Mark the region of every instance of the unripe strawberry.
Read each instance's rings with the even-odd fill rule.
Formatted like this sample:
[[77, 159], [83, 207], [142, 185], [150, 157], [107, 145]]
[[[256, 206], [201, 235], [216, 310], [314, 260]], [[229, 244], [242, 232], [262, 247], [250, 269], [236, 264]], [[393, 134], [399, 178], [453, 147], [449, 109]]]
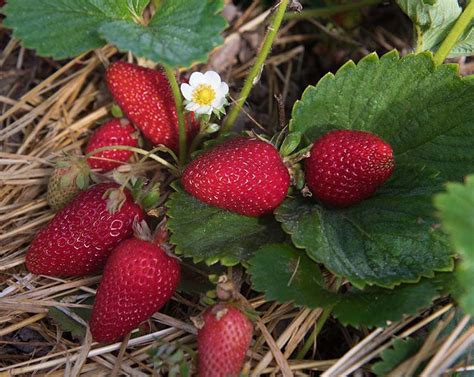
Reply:
[[247, 216], [258, 216], [272, 211], [279, 206], [286, 196], [290, 185], [290, 177], [288, 171], [276, 149], [273, 145], [261, 140], [239, 137], [227, 141], [200, 155], [188, 165], [183, 174], [181, 181], [186, 191], [205, 203]]
[[175, 291], [180, 279], [180, 266], [177, 259], [168, 255], [164, 249], [150, 242], [134, 238], [122, 242], [115, 248], [107, 262], [94, 304], [90, 326], [93, 337], [98, 342], [113, 342], [118, 340], [149, 318], [169, 300]]
[[310, 157], [305, 160], [305, 176], [308, 187], [313, 194], [324, 203], [338, 207], [346, 207], [359, 202], [373, 195], [379, 186], [383, 184], [391, 175], [395, 166], [392, 148], [380, 138], [368, 132], [347, 130], [332, 131], [315, 141], [310, 153]]
[[[100, 148], [113, 146], [115, 145], [136, 147], [138, 144], [137, 132], [127, 119], [122, 118], [120, 119], [115, 118], [108, 121], [103, 124], [91, 135], [85, 151], [88, 154]], [[107, 150], [98, 153], [87, 159], [89, 166], [93, 169], [97, 169], [106, 172], [118, 167], [129, 160], [134, 152], [127, 150]]]
[[203, 325], [198, 331], [197, 339], [198, 341], [198, 377], [238, 377], [245, 360], [246, 353], [249, 348], [252, 339], [253, 327], [252, 322], [237, 308], [229, 304], [217, 304], [206, 311], [203, 316]]
[[93, 186], [87, 190], [83, 191], [70, 203], [60, 211], [54, 217], [34, 238], [28, 250], [26, 257], [26, 266], [31, 273], [53, 276], [81, 276], [100, 271], [104, 265], [112, 249], [122, 241], [132, 235], [134, 221], [140, 221], [144, 215], [142, 210], [133, 200], [128, 190], [119, 191], [119, 185], [112, 183], [104, 183]]
[[[178, 149], [178, 121], [176, 108], [173, 95], [167, 78], [161, 71], [119, 61], [108, 66], [106, 78], [109, 89], [113, 97], [124, 113], [143, 133], [145, 137], [155, 145], [162, 144], [175, 151]], [[189, 141], [199, 130], [199, 123], [195, 122], [192, 114], [188, 112], [187, 117], [188, 137]]]
[[55, 163], [56, 165], [49, 179], [47, 193], [47, 202], [54, 211], [58, 211], [71, 201], [80, 191], [88, 188], [90, 181], [90, 170], [85, 160], [79, 157], [67, 157]]

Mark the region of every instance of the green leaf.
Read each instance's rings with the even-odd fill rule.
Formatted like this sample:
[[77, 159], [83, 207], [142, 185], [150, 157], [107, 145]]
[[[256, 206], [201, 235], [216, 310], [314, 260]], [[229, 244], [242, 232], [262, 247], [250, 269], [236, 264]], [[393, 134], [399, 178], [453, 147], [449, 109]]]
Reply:
[[130, 50], [136, 55], [142, 57], [174, 67], [190, 66], [194, 63], [205, 62], [210, 51], [224, 41], [220, 34], [226, 26], [226, 20], [218, 14], [223, 6], [223, 0], [174, 0], [164, 2], [147, 26], [135, 24], [125, 21], [113, 21], [104, 23], [100, 29], [107, 42], [117, 45], [120, 50]]
[[447, 35], [452, 27], [454, 23], [461, 13], [462, 9], [459, 5], [457, 0], [435, 0], [428, 2], [425, 0], [396, 0], [397, 3], [413, 22], [417, 40], [418, 52], [427, 50], [436, 51], [439, 46]]
[[[35, 49], [39, 55], [52, 57], [58, 59], [73, 57], [89, 50], [103, 46], [105, 42], [98, 33], [99, 26], [106, 21], [118, 21], [131, 22], [133, 18], [133, 11], [140, 9], [139, 4], [143, 5], [143, 0], [16, 0], [8, 2], [3, 11], [7, 16], [4, 22], [5, 26], [13, 29], [13, 35], [17, 38], [22, 40], [25, 47]], [[135, 3], [137, 7], [130, 8], [128, 3]]]
[[[86, 332], [86, 328], [81, 324], [66, 314], [62, 311], [55, 307], [50, 307], [48, 310], [48, 316], [56, 322], [63, 332], [70, 332], [73, 337], [77, 338], [84, 337]], [[87, 321], [91, 318], [91, 309], [85, 308], [74, 308], [70, 310], [84, 320]], [[82, 304], [93, 304], [93, 299], [92, 297], [85, 300]]]
[[345, 209], [331, 209], [317, 203], [314, 199], [297, 197], [288, 199], [276, 210], [276, 217], [297, 247], [304, 248], [311, 258], [324, 264], [330, 271], [339, 276], [345, 277], [356, 286], [360, 288], [367, 284], [374, 284], [384, 287], [390, 288], [402, 282], [417, 282], [422, 276], [432, 277], [434, 271], [452, 270], [452, 259], [450, 249], [445, 236], [432, 218], [433, 207], [431, 197], [439, 186], [439, 180], [427, 169], [422, 169], [409, 166], [399, 166], [390, 180], [373, 197], [358, 204]]
[[462, 261], [459, 265], [456, 271], [458, 278], [465, 290], [465, 294], [461, 297], [460, 302], [466, 312], [474, 316], [474, 291], [472, 283], [472, 278], [474, 275], [474, 174], [467, 177], [464, 185], [459, 183], [449, 183], [447, 186], [447, 192], [436, 196], [435, 203], [440, 212], [443, 227], [450, 236], [456, 249], [462, 257]]
[[318, 265], [304, 253], [287, 244], [274, 244], [264, 246], [258, 250], [254, 257], [249, 261], [253, 287], [257, 291], [264, 292], [267, 300], [275, 300], [281, 303], [292, 301], [297, 305], [312, 308], [325, 308], [332, 307], [333, 314], [344, 324], [374, 326], [385, 326], [387, 321], [397, 321], [407, 314], [416, 314], [419, 309], [429, 306], [435, 297], [439, 296], [438, 291], [443, 288], [440, 282], [445, 278], [435, 279], [424, 279], [416, 284], [404, 284], [392, 289], [373, 287], [363, 290], [351, 289], [345, 293], [335, 293], [327, 289], [320, 271]]
[[474, 171], [474, 154], [471, 149], [474, 142], [474, 82], [473, 76], [462, 78], [457, 74], [457, 65], [443, 65], [435, 67], [430, 53], [406, 56], [401, 59], [395, 51], [378, 58], [375, 54], [368, 55], [356, 65], [352, 62], [348, 62], [334, 75], [328, 74], [321, 79], [316, 87], [311, 86], [306, 89], [300, 101], [297, 101], [293, 109], [290, 130], [302, 132], [306, 137], [308, 143], [332, 129], [344, 129], [365, 130], [378, 135], [390, 143], [394, 150], [397, 163], [403, 162], [420, 164], [439, 170], [446, 180], [461, 180], [466, 173]]
[[369, 287], [364, 290], [353, 289], [350, 293], [346, 293], [334, 310], [336, 318], [344, 324], [364, 324], [368, 326], [377, 326], [382, 327], [387, 325], [386, 321], [398, 321], [402, 319], [404, 315], [413, 315], [423, 308], [429, 307], [435, 298], [439, 297], [436, 281], [432, 279], [422, 279], [418, 284], [403, 284], [393, 289], [384, 289], [376, 287]]
[[275, 300], [282, 303], [293, 301], [296, 305], [314, 308], [321, 307], [325, 308], [334, 305], [338, 300], [337, 294], [329, 291], [325, 288], [324, 280], [318, 265], [311, 260], [304, 252], [296, 249], [290, 245], [282, 244], [272, 244], [261, 247], [249, 262], [250, 266], [249, 271], [252, 276], [252, 283], [253, 289], [265, 293], [266, 300]]
[[208, 263], [214, 263], [218, 261], [225, 265], [234, 265], [250, 258], [260, 246], [269, 243], [282, 241], [285, 237], [278, 224], [271, 216], [257, 218], [242, 216], [201, 202], [187, 193], [180, 186], [174, 185], [177, 192], [173, 193], [167, 203], [169, 219], [168, 226], [172, 233], [171, 242], [176, 245], [176, 253], [193, 258], [195, 262], [204, 261]]
[[372, 367], [372, 371], [378, 376], [387, 376], [389, 373], [406, 360], [416, 354], [423, 344], [423, 338], [410, 338], [402, 339], [394, 339], [392, 347], [385, 350], [381, 353], [382, 361], [375, 363]]
[[474, 54], [474, 22], [473, 20], [461, 37], [456, 43], [453, 48], [450, 52], [449, 57], [469, 56]]
[[128, 5], [131, 12], [136, 18], [141, 18], [142, 14], [144, 10], [150, 2], [150, 0], [127, 0]]

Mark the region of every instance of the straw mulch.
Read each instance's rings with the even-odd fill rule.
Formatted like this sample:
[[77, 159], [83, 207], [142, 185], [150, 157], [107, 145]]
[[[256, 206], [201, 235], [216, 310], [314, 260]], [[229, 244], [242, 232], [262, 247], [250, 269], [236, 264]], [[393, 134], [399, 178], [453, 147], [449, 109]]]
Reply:
[[[60, 63], [38, 58], [30, 51], [25, 51], [3, 28], [0, 32], [0, 42], [3, 47], [0, 58], [0, 376], [22, 375], [27, 376], [141, 376], [158, 375], [147, 352], [162, 342], [178, 341], [192, 349], [196, 349], [195, 330], [189, 317], [199, 314], [203, 309], [197, 294], [178, 293], [162, 313], [156, 313], [141, 332], [120, 343], [105, 345], [93, 343], [89, 331], [82, 336], [74, 336], [63, 330], [48, 313], [54, 307], [74, 322], [85, 325], [84, 319], [75, 313], [78, 308], [89, 308], [100, 277], [62, 279], [32, 275], [24, 268], [24, 256], [32, 236], [54, 216], [45, 199], [47, 181], [55, 159], [63, 153], [76, 153], [81, 150], [94, 127], [109, 116], [112, 103], [103, 83], [104, 66], [112, 59], [119, 59], [116, 49], [109, 47]], [[375, 330], [347, 328], [329, 318], [315, 341], [310, 337], [323, 311], [297, 308], [290, 304], [283, 305], [268, 301], [248, 288], [243, 293], [252, 307], [262, 313], [256, 324], [254, 340], [245, 369], [253, 375], [314, 375], [326, 370], [325, 376], [350, 374], [367, 375], [371, 365], [395, 339], [422, 333], [427, 335], [426, 341], [418, 353], [400, 366], [395, 375], [411, 375], [422, 364], [428, 375], [466, 369], [470, 360], [453, 363], [466, 348], [474, 335], [474, 328], [466, 329], [468, 318], [463, 318], [454, 325], [455, 308], [449, 300], [441, 299], [430, 309], [420, 314]], [[351, 36], [339, 34], [317, 21], [294, 20], [285, 25], [279, 35], [274, 51], [265, 69], [261, 84], [257, 86], [237, 126], [269, 129], [261, 125], [280, 124], [282, 111], [274, 97], [278, 93], [287, 113], [306, 85], [315, 82], [324, 73], [351, 57], [356, 59], [371, 50], [406, 49], [409, 45], [387, 29], [376, 25], [355, 39]], [[225, 46], [214, 53], [207, 68], [216, 67], [235, 89], [240, 86], [263, 35], [268, 12], [262, 12], [256, 0], [247, 10], [229, 15], [232, 25], [227, 33]], [[139, 164], [135, 162], [120, 169], [125, 172], [133, 168], [136, 172], [153, 173], [157, 168], [155, 163]], [[312, 350], [304, 360], [296, 359], [297, 351], [308, 341]], [[387, 15], [382, 12], [374, 15], [381, 23], [385, 22]], [[332, 47], [320, 42], [335, 39]], [[452, 325], [452, 330], [446, 334], [442, 329]], [[316, 58], [324, 53], [325, 59]]]

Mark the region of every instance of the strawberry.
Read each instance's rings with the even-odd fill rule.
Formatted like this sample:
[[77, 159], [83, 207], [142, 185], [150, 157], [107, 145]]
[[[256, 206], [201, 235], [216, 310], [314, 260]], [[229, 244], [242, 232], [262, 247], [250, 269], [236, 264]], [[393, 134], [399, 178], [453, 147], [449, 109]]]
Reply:
[[84, 159], [77, 157], [65, 157], [57, 162], [52, 174], [49, 179], [47, 194], [47, 199], [48, 203], [53, 210], [57, 211], [62, 208], [67, 204], [82, 190], [86, 189], [89, 185], [89, 180], [90, 170]]
[[[106, 122], [99, 127], [90, 138], [86, 148], [86, 154], [90, 153], [95, 150], [104, 147], [118, 145], [122, 145], [136, 147], [138, 143], [136, 131], [128, 120], [115, 118]], [[92, 157], [88, 158], [87, 162], [92, 169], [98, 169], [104, 172], [109, 171], [128, 161], [134, 152], [126, 150], [107, 150], [96, 154]]]
[[[134, 220], [141, 220], [144, 215], [140, 207], [134, 203], [130, 194], [126, 189], [122, 191], [116, 190], [119, 186], [113, 183], [104, 183], [93, 186], [87, 190], [82, 192], [68, 205], [59, 212], [36, 236], [32, 242], [26, 256], [26, 266], [31, 273], [55, 276], [80, 276], [99, 271], [103, 266], [112, 249], [123, 240], [131, 236], [133, 232], [132, 228]], [[113, 208], [118, 204], [120, 208]]]
[[240, 310], [233, 306], [228, 304], [217, 304], [206, 311], [203, 316], [203, 325], [199, 330], [197, 335], [198, 347], [198, 373], [199, 377], [231, 377], [238, 376], [242, 368], [245, 358], [246, 353], [250, 345], [252, 338], [253, 326], [251, 321]]
[[290, 177], [288, 171], [275, 147], [262, 140], [239, 137], [227, 141], [200, 155], [188, 165], [183, 174], [181, 181], [186, 191], [205, 203], [247, 216], [258, 216], [270, 212], [280, 205], [286, 196], [290, 185]]
[[177, 259], [167, 254], [164, 249], [150, 242], [134, 238], [122, 242], [115, 248], [106, 264], [102, 280], [96, 294], [90, 325], [92, 335], [95, 340], [101, 342], [113, 342], [118, 340], [149, 318], [169, 300], [175, 291], [180, 279], [180, 266]]
[[[169, 83], [165, 75], [160, 71], [118, 61], [110, 65], [107, 70], [107, 84], [113, 97], [124, 113], [143, 133], [154, 145], [163, 144], [176, 152], [178, 148], [178, 121], [175, 103]], [[195, 135], [199, 129], [199, 124], [193, 121], [192, 114], [188, 113], [188, 134], [189, 138]]]
[[359, 202], [371, 196], [391, 175], [395, 166], [392, 147], [378, 137], [368, 132], [347, 130], [336, 130], [328, 133], [316, 141], [311, 149], [309, 158], [305, 160], [305, 176], [307, 184], [311, 192], [324, 203], [338, 207], [346, 207]]

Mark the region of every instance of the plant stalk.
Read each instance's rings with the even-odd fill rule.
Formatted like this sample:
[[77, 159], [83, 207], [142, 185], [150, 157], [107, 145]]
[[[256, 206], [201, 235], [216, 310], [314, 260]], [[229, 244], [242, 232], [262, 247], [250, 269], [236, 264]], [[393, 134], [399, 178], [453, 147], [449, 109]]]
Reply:
[[257, 78], [261, 73], [263, 68], [264, 63], [271, 49], [274, 40], [279, 29], [286, 11], [289, 1], [290, 0], [281, 0], [261, 48], [256, 58], [256, 60], [248, 75], [238, 98], [235, 102], [219, 133], [221, 135], [230, 130], [234, 123], [254, 84], [258, 81]]
[[186, 125], [185, 121], [184, 114], [183, 102], [178, 83], [175, 76], [172, 68], [167, 65], [163, 65], [166, 75], [170, 84], [174, 99], [175, 102], [178, 120], [179, 142], [179, 162], [181, 167], [185, 164], [186, 160], [187, 150], [187, 144]]
[[167, 161], [156, 155], [151, 151], [147, 151], [140, 148], [129, 146], [125, 146], [116, 145], [112, 146], [107, 146], [96, 149], [89, 153], [85, 155], [86, 160], [87, 159], [94, 156], [94, 155], [104, 151], [113, 150], [125, 150], [137, 153], [143, 155], [152, 159], [156, 161], [166, 167], [176, 175], [179, 175], [180, 173], [178, 169]]
[[448, 34], [437, 51], [434, 56], [434, 61], [436, 65], [442, 64], [447, 57], [454, 46], [459, 39], [474, 17], [474, 1], [471, 0], [467, 6], [456, 21], [453, 27]]
[[323, 7], [311, 9], [304, 10], [298, 13], [294, 12], [285, 14], [285, 19], [297, 19], [310, 18], [325, 17], [333, 15], [339, 13], [353, 10], [368, 6], [377, 4], [382, 2], [382, 0], [362, 0], [357, 2], [338, 5], [336, 6]]
[[324, 309], [321, 315], [318, 320], [314, 329], [308, 338], [305, 343], [296, 356], [296, 359], [303, 359], [304, 357], [312, 346], [325, 323], [329, 317], [332, 311], [332, 307], [331, 307]]

